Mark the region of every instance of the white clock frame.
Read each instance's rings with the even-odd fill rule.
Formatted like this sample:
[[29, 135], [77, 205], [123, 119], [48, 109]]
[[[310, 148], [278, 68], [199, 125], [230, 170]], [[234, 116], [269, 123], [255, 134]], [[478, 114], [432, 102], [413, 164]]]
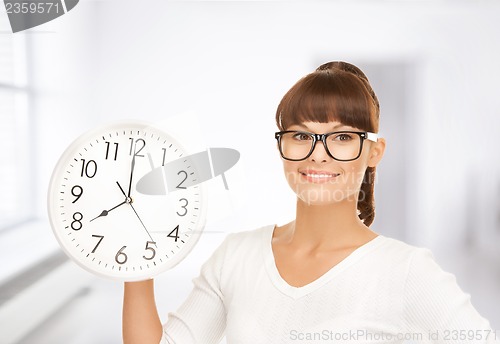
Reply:
[[[50, 182], [48, 196], [48, 210], [51, 227], [61, 247], [68, 256], [80, 266], [90, 272], [103, 277], [124, 281], [146, 280], [174, 267], [188, 255], [198, 240], [204, 228], [206, 211], [206, 193], [202, 183], [183, 188], [182, 183], [186, 180], [192, 183], [200, 173], [189, 158], [189, 153], [168, 133], [146, 122], [133, 120], [109, 123], [82, 135], [69, 145], [57, 163]], [[176, 174], [180, 177], [177, 191], [158, 196], [140, 194], [133, 187], [141, 177], [156, 167], [185, 156], [186, 166]], [[166, 190], [165, 185], [158, 185]]]

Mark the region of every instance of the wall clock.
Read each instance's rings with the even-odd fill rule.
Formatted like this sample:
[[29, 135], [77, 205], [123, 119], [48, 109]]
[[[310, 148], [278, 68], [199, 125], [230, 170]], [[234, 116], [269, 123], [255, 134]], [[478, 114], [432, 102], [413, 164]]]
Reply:
[[[197, 166], [197, 162], [189, 158], [189, 153], [169, 134], [152, 125], [139, 121], [128, 121], [107, 124], [84, 134], [71, 143], [59, 160], [53, 172], [48, 193], [48, 210], [51, 226], [60, 245], [67, 255], [83, 268], [97, 275], [125, 281], [134, 281], [148, 279], [178, 264], [192, 249], [201, 235], [205, 222], [206, 196], [198, 180], [202, 172]], [[140, 193], [136, 188], [137, 182], [144, 176], [153, 172], [160, 176], [146, 186], [150, 191], [158, 187], [159, 192]]]

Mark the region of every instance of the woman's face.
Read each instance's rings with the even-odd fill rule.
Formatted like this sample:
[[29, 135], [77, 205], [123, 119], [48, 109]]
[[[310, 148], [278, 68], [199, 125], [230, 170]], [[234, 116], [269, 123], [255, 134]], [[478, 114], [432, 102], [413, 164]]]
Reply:
[[[366, 168], [376, 166], [382, 157], [385, 147], [384, 139], [379, 138], [378, 142], [364, 140], [361, 154], [356, 160], [348, 161], [338, 161], [329, 156], [322, 142], [317, 142], [311, 155], [303, 161], [291, 161], [283, 159], [284, 172], [288, 183], [300, 199], [310, 205], [324, 205], [348, 200], [357, 201], [359, 192]], [[359, 129], [336, 122], [321, 123], [317, 122], [304, 122], [298, 125], [293, 125], [286, 129], [303, 131], [321, 134], [336, 131], [364, 131]]]

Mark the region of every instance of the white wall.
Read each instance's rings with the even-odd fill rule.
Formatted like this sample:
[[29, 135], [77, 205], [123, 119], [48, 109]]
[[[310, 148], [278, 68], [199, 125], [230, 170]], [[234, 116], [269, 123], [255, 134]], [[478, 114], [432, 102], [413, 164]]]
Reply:
[[[44, 27], [49, 33], [32, 36], [36, 87], [41, 93], [37, 104], [38, 146], [38, 214], [45, 219], [45, 196], [49, 177], [59, 155], [71, 140], [84, 131], [104, 122], [124, 118], [139, 118], [155, 122], [186, 113], [196, 117], [206, 145], [232, 147], [241, 151], [241, 161], [227, 176], [232, 193], [218, 196], [236, 200], [233, 211], [216, 214], [207, 229], [228, 232], [244, 230], [272, 222], [283, 223], [293, 217], [294, 199], [284, 180], [273, 136], [275, 109], [283, 94], [300, 78], [321, 63], [331, 60], [345, 60], [355, 64], [404, 63], [413, 66], [415, 79], [411, 99], [413, 118], [409, 119], [412, 130], [408, 141], [413, 167], [409, 172], [409, 199], [401, 201], [409, 217], [406, 231], [409, 242], [435, 249], [437, 256], [450, 249], [454, 250], [473, 234], [483, 251], [493, 253], [499, 242], [499, 177], [498, 141], [500, 100], [496, 83], [500, 76], [500, 47], [498, 43], [500, 4], [493, 1], [431, 2], [404, 1], [400, 2], [181, 2], [120, 0], [95, 2], [83, 1], [70, 13]], [[171, 276], [196, 274], [200, 264], [225, 235], [204, 237], [184, 266], [187, 270], [172, 272]], [[188, 293], [191, 284], [189, 279], [177, 286], [181, 293]], [[382, 131], [389, 126], [384, 124], [382, 103]]]
[[[417, 67], [417, 78], [413, 102], [415, 106], [414, 157], [418, 169], [412, 181], [418, 202], [413, 210], [415, 226], [412, 241], [426, 245], [462, 241], [466, 217], [464, 185], [470, 182], [469, 169], [473, 169], [476, 182], [481, 179], [479, 167], [498, 171], [498, 160], [477, 153], [498, 145], [492, 136], [478, 130], [499, 128], [495, 80], [500, 74], [500, 48], [496, 41], [500, 6], [492, 2], [431, 3], [409, 2], [358, 3], [328, 2], [180, 2], [146, 1], [148, 11], [139, 11], [135, 1], [120, 1], [79, 3], [78, 10], [53, 23], [54, 33], [34, 36], [37, 54], [35, 69], [40, 89], [48, 95], [40, 106], [41, 142], [53, 146], [43, 148], [42, 156], [61, 148], [63, 143], [44, 139], [58, 137], [66, 141], [79, 132], [105, 121], [122, 118], [141, 118], [158, 122], [166, 117], [188, 113], [196, 115], [205, 133], [204, 138], [208, 146], [233, 146], [242, 152], [241, 171], [246, 190], [247, 210], [242, 212], [244, 226], [283, 220], [293, 215], [293, 201], [281, 175], [273, 138], [275, 109], [283, 93], [299, 78], [326, 60], [346, 60], [354, 63], [402, 61]], [[45, 158], [41, 163], [43, 182], [54, 161]], [[266, 195], [268, 188], [276, 188], [279, 201]], [[275, 213], [277, 203], [285, 203], [277, 217]], [[382, 131], [384, 123], [382, 103]]]

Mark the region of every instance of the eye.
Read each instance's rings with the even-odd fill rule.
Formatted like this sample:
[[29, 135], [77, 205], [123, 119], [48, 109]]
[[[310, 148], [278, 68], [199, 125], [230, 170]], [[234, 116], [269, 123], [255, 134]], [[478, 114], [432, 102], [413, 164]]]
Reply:
[[302, 132], [297, 132], [293, 134], [293, 139], [298, 141], [302, 141], [311, 140], [311, 136], [309, 134]]
[[354, 139], [353, 134], [347, 133], [339, 133], [331, 136], [333, 141], [344, 142], [348, 142], [353, 140]]

